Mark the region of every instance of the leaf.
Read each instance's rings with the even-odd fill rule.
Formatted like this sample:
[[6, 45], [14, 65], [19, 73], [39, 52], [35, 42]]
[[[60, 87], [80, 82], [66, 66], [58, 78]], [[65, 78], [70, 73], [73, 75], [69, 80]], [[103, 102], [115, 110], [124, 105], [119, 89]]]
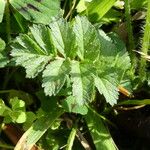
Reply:
[[0, 115], [4, 117], [4, 118], [3, 122], [6, 123], [11, 123], [9, 122], [17, 123], [15, 122], [19, 123], [23, 123], [27, 120], [26, 119], [25, 104], [24, 101], [20, 100], [16, 97], [12, 99], [10, 99], [11, 108], [7, 107], [3, 101], [1, 99], [0, 102]]
[[125, 45], [119, 38], [116, 34], [112, 33], [108, 36], [101, 30], [99, 30], [99, 37], [101, 45], [101, 56], [99, 62], [99, 68], [102, 68], [102, 66], [105, 67], [101, 70], [106, 70], [106, 68], [111, 68], [112, 73], [113, 72], [116, 72], [117, 77], [118, 75], [118, 81], [119, 79], [121, 83], [122, 78], [126, 72], [131, 67], [130, 58], [125, 46]]
[[24, 123], [26, 120], [26, 113], [22, 111], [14, 111], [10, 114], [10, 118], [11, 117], [13, 122], [20, 123]]
[[98, 38], [97, 32], [93, 25], [88, 21], [86, 17], [81, 17], [77, 16], [75, 19], [74, 27], [74, 31], [76, 35], [77, 39], [78, 51], [78, 55], [81, 60], [86, 59], [92, 60], [93, 61], [98, 58], [100, 51], [100, 42]]
[[49, 113], [46, 114], [42, 117], [41, 117], [38, 119], [36, 121], [23, 135], [17, 144], [15, 148], [15, 150], [31, 149], [32, 147], [41, 137], [50, 127], [52, 127], [56, 120], [57, 119], [62, 115], [64, 111], [60, 108], [57, 106], [57, 102], [55, 101], [49, 101], [49, 103], [51, 103], [49, 110]]
[[25, 105], [25, 102], [21, 100], [20, 101], [17, 97], [13, 97], [15, 98], [10, 99], [10, 101], [12, 112], [9, 113], [9, 115], [12, 119], [12, 122], [23, 123], [26, 121]]
[[0, 52], [1, 52], [5, 49], [6, 45], [4, 41], [0, 38]]
[[143, 100], [126, 100], [118, 103], [117, 106], [124, 105], [150, 105], [150, 99], [145, 99]]
[[8, 63], [9, 62], [8, 58], [3, 55], [0, 53], [0, 68], [1, 68], [5, 67]]
[[[36, 41], [35, 41], [30, 37], [27, 35], [23, 34], [18, 37], [15, 42], [12, 46], [13, 49], [11, 53], [11, 56], [13, 56], [15, 61], [17, 65], [20, 65], [26, 68], [27, 77], [32, 78], [33, 78], [39, 74], [45, 67], [48, 62], [52, 59], [52, 54], [49, 53], [53, 50], [48, 48], [50, 48], [50, 41], [49, 34], [48, 29], [47, 29], [43, 26], [33, 26], [35, 27], [29, 29], [31, 29], [31, 32], [36, 39]], [[39, 27], [42, 33], [43, 31], [42, 36], [48, 37], [47, 38], [47, 40], [43, 40], [46, 38], [42, 37], [39, 40], [39, 38], [41, 35], [41, 33], [36, 31]], [[35, 32], [37, 32], [38, 33], [36, 35]], [[40, 44], [36, 43], [39, 42]], [[43, 46], [46, 45], [45, 47]], [[41, 46], [43, 47], [40, 47]]]
[[65, 110], [65, 111], [69, 112], [78, 113], [82, 115], [86, 115], [88, 111], [88, 109], [86, 105], [81, 106], [76, 103], [76, 99], [72, 96], [67, 97], [64, 101], [63, 99], [62, 105]]
[[22, 15], [28, 20], [36, 23], [49, 24], [52, 20], [53, 17], [58, 15], [60, 10], [60, 1], [58, 0], [52, 1], [54, 0], [23, 0], [25, 1], [19, 0], [10, 0], [10, 4]]
[[104, 150], [117, 150], [117, 148], [113, 140], [107, 127], [106, 127], [98, 113], [97, 113], [91, 108], [90, 107], [88, 113], [85, 117], [85, 119], [87, 123], [88, 129], [89, 127], [90, 133], [91, 135], [95, 146], [97, 150], [101, 149]]
[[38, 44], [44, 51], [46, 54], [50, 54], [50, 53], [54, 52], [54, 48], [52, 44], [51, 33], [50, 34], [50, 29], [43, 25], [33, 25], [33, 27], [30, 27], [31, 32], [35, 40]]
[[72, 88], [73, 95], [76, 99], [76, 103], [79, 105], [82, 105], [87, 102], [91, 102], [92, 100], [93, 95], [94, 91], [94, 86], [93, 82], [92, 72], [94, 72], [93, 67], [88, 64], [84, 63], [86, 64], [80, 64], [79, 62], [75, 61], [73, 62], [72, 63], [72, 68], [71, 75], [71, 79], [73, 83]]
[[32, 112], [26, 112], [26, 121], [23, 125], [23, 129], [26, 131], [33, 123], [36, 119], [37, 119], [35, 114]]
[[25, 111], [25, 102], [21, 100], [20, 101], [17, 97], [13, 97], [15, 98], [10, 99], [10, 103], [12, 108], [12, 110], [21, 110]]
[[[8, 63], [9, 61], [7, 57], [5, 55], [7, 54], [4, 54], [4, 50], [6, 46], [5, 42], [0, 38], [0, 68], [1, 68], [5, 67]], [[1, 3], [1, 2], [0, 1], [0, 3]]]
[[5, 0], [1, 0], [0, 3], [0, 24], [2, 22], [5, 8], [5, 4], [6, 4]]
[[0, 99], [0, 116], [5, 116], [6, 114], [4, 113], [9, 111], [9, 108], [7, 107], [2, 99]]
[[96, 75], [94, 79], [95, 79], [94, 83], [95, 81], [95, 85], [99, 92], [99, 93], [103, 94], [106, 100], [106, 102], [110, 103], [111, 106], [112, 104], [112, 106], [117, 103], [118, 95], [119, 95], [117, 85], [115, 79], [110, 76], [111, 75], [105, 75], [107, 76], [102, 75], [102, 77], [97, 77]]
[[68, 74], [69, 76], [70, 70], [70, 65], [69, 61], [62, 59], [58, 59], [53, 61], [48, 65], [47, 66], [43, 73], [43, 80], [42, 87], [44, 87], [45, 94], [50, 96], [55, 95], [59, 92], [65, 83], [67, 76]]
[[100, 0], [102, 1], [96, 0], [92, 0], [87, 6], [86, 12], [88, 15], [89, 20], [92, 22], [98, 22], [111, 8], [114, 4], [116, 0]]
[[60, 54], [61, 53], [64, 57], [67, 57], [74, 58], [76, 54], [77, 48], [76, 42], [75, 39], [75, 35], [72, 28], [71, 27], [71, 26], [66, 20], [62, 19], [59, 20], [50, 24], [52, 34], [52, 38], [55, 46], [58, 50]]
[[80, 0], [76, 8], [78, 13], [80, 13], [87, 9], [85, 0]]

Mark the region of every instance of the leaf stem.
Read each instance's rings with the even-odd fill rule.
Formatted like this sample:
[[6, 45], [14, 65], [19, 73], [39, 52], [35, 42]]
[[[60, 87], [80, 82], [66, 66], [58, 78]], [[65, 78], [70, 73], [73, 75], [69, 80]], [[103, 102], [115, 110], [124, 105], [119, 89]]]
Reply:
[[74, 140], [76, 135], [77, 129], [76, 125], [75, 127], [73, 127], [69, 136], [67, 143], [66, 150], [72, 150]]
[[72, 13], [73, 9], [75, 8], [76, 2], [78, 0], [73, 0], [71, 9], [70, 10], [66, 16], [65, 19], [67, 20]]
[[[143, 52], [146, 56], [149, 48], [150, 38], [150, 0], [148, 2], [148, 6], [146, 20], [145, 30], [144, 33], [142, 45], [142, 50], [141, 48], [142, 54]], [[139, 74], [141, 81], [144, 81], [146, 78], [146, 60], [145, 58], [141, 58], [139, 70]]]
[[136, 62], [136, 56], [134, 52], [133, 51], [133, 50], [135, 47], [134, 39], [133, 35], [133, 31], [131, 21], [132, 21], [131, 17], [130, 13], [131, 14], [130, 4], [130, 0], [125, 0], [125, 10], [126, 24], [128, 35], [128, 48], [131, 59], [131, 64], [132, 64], [131, 68], [132, 74], [134, 74]]

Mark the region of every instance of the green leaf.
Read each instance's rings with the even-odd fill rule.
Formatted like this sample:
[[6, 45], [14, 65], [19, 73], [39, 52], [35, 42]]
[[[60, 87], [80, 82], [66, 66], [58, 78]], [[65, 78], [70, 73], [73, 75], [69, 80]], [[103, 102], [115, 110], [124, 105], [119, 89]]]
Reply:
[[29, 0], [23, 0], [25, 1], [19, 0], [10, 0], [11, 5], [22, 15], [28, 20], [36, 23], [49, 24], [52, 20], [53, 17], [58, 15], [60, 10], [60, 0]]
[[25, 105], [25, 102], [21, 100], [20, 101], [17, 97], [13, 97], [15, 98], [10, 99], [10, 101], [12, 112], [9, 113], [9, 115], [12, 119], [13, 122], [22, 123], [26, 121]]
[[[39, 74], [45, 67], [47, 63], [51, 60], [52, 56], [50, 53], [51, 50], [46, 48], [50, 48], [50, 41], [48, 29], [47, 29], [43, 26], [33, 26], [35, 27], [31, 28], [31, 33], [32, 33], [34, 38], [36, 38], [36, 41], [35, 41], [30, 37], [27, 35], [21, 35], [17, 38], [15, 42], [12, 46], [13, 49], [11, 53], [11, 56], [13, 56], [17, 65], [20, 65], [26, 68], [27, 77], [32, 78], [33, 78]], [[42, 35], [41, 34], [40, 32], [37, 32], [37, 27], [38, 28], [40, 28], [42, 33]], [[43, 40], [45, 39], [44, 36], [48, 38], [46, 39], [48, 40]], [[38, 33], [36, 35], [35, 32], [36, 32]], [[42, 37], [40, 38], [41, 35]], [[43, 46], [46, 45], [45, 47]], [[39, 41], [39, 45], [38, 43]]]
[[59, 92], [65, 83], [67, 76], [68, 74], [69, 76], [70, 70], [70, 64], [68, 60], [65, 60], [60, 58], [60, 59], [55, 60], [53, 61], [48, 65], [47, 66], [43, 73], [43, 82], [42, 87], [44, 87], [45, 94], [50, 96], [55, 95]]
[[[0, 68], [2, 68], [6, 66], [9, 61], [7, 57], [4, 55], [6, 55], [4, 51], [4, 50], [6, 46], [5, 42], [0, 38]], [[1, 3], [1, 2], [0, 1], [0, 3]], [[0, 5], [0, 7], [1, 7], [1, 6]]]
[[1, 0], [0, 3], [0, 24], [2, 22], [5, 8], [5, 4], [6, 4], [5, 0]]
[[95, 81], [95, 85], [99, 92], [99, 93], [103, 94], [106, 100], [106, 102], [111, 103], [109, 104], [113, 105], [117, 103], [118, 95], [119, 95], [117, 86], [116, 81], [116, 80], [109, 75], [102, 75], [102, 77], [97, 77], [96, 75], [94, 79], [95, 79], [94, 83]]
[[32, 122], [36, 120], [36, 115], [32, 112], [26, 112], [26, 121], [23, 125], [23, 128], [25, 131], [34, 123]]
[[94, 90], [94, 83], [93, 83], [94, 81], [92, 75], [91, 75], [94, 71], [93, 67], [91, 65], [84, 63], [82, 64], [76, 61], [73, 61], [72, 64], [71, 79], [73, 83], [72, 88], [73, 95], [76, 99], [76, 103], [79, 105], [83, 105], [85, 103], [89, 101], [90, 102], [92, 101]]
[[63, 99], [62, 105], [65, 110], [65, 111], [69, 112], [78, 113], [84, 115], [86, 115], [88, 111], [88, 109], [86, 105], [81, 106], [77, 104], [75, 97], [71, 96], [67, 97], [64, 101]]
[[18, 123], [22, 123], [26, 121], [25, 105], [24, 101], [20, 100], [16, 97], [12, 99], [10, 99], [11, 109], [5, 105], [5, 104], [1, 99], [0, 102], [0, 115], [3, 116], [4, 116], [4, 122], [7, 123], [13, 122], [16, 123], [16, 122]]
[[55, 101], [49, 101], [49, 103], [51, 103], [49, 110], [49, 113], [45, 114], [44, 116], [39, 118], [23, 135], [19, 141], [15, 148], [15, 150], [30, 149], [31, 149], [33, 145], [37, 142], [46, 131], [55, 124], [55, 122], [60, 116], [61, 115], [62, 115], [64, 111], [60, 108], [57, 106], [57, 102]]
[[77, 48], [75, 37], [75, 35], [71, 26], [66, 20], [62, 19], [61, 19], [57, 21], [52, 23], [53, 24], [50, 24], [52, 34], [52, 38], [55, 46], [58, 50], [60, 54], [61, 53], [64, 57], [67, 57], [74, 58], [76, 54]]
[[80, 13], [87, 9], [85, 0], [80, 0], [76, 8], [78, 13]]
[[0, 68], [1, 68], [5, 67], [8, 63], [9, 61], [7, 57], [1, 54], [0, 55]]
[[42, 49], [44, 50], [45, 54], [49, 54], [53, 52], [54, 50], [54, 48], [52, 44], [51, 37], [50, 29], [43, 25], [33, 25], [33, 27], [30, 27], [31, 32], [35, 40]]
[[6, 45], [4, 41], [0, 38], [0, 52], [2, 52], [5, 48]]
[[8, 115], [12, 118], [12, 122], [20, 123], [24, 123], [26, 120], [26, 113], [22, 111], [11, 111], [13, 112]]
[[15, 98], [10, 99], [10, 103], [12, 108], [12, 110], [21, 110], [25, 111], [25, 102], [21, 100], [20, 101], [17, 97], [13, 97]]
[[108, 36], [101, 30], [99, 30], [99, 37], [101, 44], [101, 55], [99, 63], [99, 68], [102, 68], [103, 65], [105, 71], [107, 67], [108, 68], [112, 68], [111, 69], [112, 72], [116, 72], [116, 73], [118, 77], [118, 81], [119, 79], [121, 83], [122, 78], [128, 69], [131, 67], [130, 58], [126, 49], [125, 45], [119, 38], [116, 34], [112, 33]]
[[76, 35], [77, 38], [78, 52], [77, 52], [80, 59], [83, 60], [84, 58], [87, 59], [94, 61], [96, 59], [97, 59], [100, 53], [100, 42], [98, 38], [97, 32], [94, 26], [88, 21], [86, 17], [80, 17], [78, 15], [75, 19], [74, 27], [74, 31]]
[[118, 103], [117, 106], [122, 105], [150, 105], [150, 99], [145, 99], [143, 100], [126, 100]]
[[5, 116], [6, 115], [5, 112], [6, 110], [8, 113], [9, 108], [7, 107], [2, 99], [0, 99], [0, 116]]
[[85, 119], [87, 123], [88, 129], [89, 127], [90, 133], [91, 135], [95, 146], [97, 150], [101, 150], [99, 149], [106, 150], [117, 150], [117, 148], [110, 134], [108, 129], [103, 122], [99, 114], [94, 111], [93, 109], [89, 108], [88, 114], [85, 117]]
[[100, 0], [102, 1], [96, 0], [92, 0], [87, 6], [87, 8], [85, 12], [88, 14], [88, 17], [91, 22], [98, 22], [111, 8], [114, 4], [116, 0]]

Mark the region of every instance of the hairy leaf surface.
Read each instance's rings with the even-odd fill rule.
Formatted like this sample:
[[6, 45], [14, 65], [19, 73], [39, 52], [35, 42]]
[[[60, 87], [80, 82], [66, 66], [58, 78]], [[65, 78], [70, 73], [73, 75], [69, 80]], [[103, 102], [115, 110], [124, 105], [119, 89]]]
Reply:
[[52, 37], [55, 47], [58, 49], [59, 53], [60, 53], [65, 57], [75, 58], [73, 57], [76, 55], [77, 47], [76, 42], [75, 35], [71, 26], [70, 23], [68, 23], [65, 19], [61, 19], [51, 24], [50, 25], [52, 33]]
[[112, 105], [116, 104], [117, 103], [118, 95], [119, 94], [118, 91], [116, 82], [110, 75], [106, 75], [101, 77], [97, 77], [93, 78], [95, 79], [95, 85], [99, 92], [99, 93], [103, 94], [107, 102], [111, 104]]
[[90, 101], [92, 101], [92, 97], [94, 90], [94, 86], [93, 82], [94, 82], [92, 75], [93, 70], [94, 71], [91, 65], [85, 64], [80, 64], [79, 62], [75, 61], [73, 62], [72, 63], [72, 67], [71, 76], [73, 84], [72, 87], [73, 96], [76, 98], [76, 102], [80, 105], [82, 105], [87, 102]]
[[9, 61], [7, 57], [6, 56], [5, 52], [4, 51], [6, 45], [4, 41], [0, 38], [0, 68], [2, 68], [6, 66]]
[[[27, 77], [32, 78], [33, 78], [38, 75], [38, 73], [42, 71], [47, 63], [51, 60], [52, 56], [50, 53], [53, 49], [51, 45], [50, 40], [48, 29], [46, 29], [46, 27], [39, 26], [34, 26], [31, 30], [32, 35], [36, 38], [36, 41], [27, 35], [23, 34], [19, 36], [16, 40], [16, 41], [12, 46], [13, 50], [12, 50], [11, 54], [15, 59], [16, 64], [19, 65], [20, 65], [26, 68]], [[40, 28], [40, 30], [38, 33], [38, 28]], [[46, 38], [47, 40], [44, 39]], [[42, 33], [42, 37], [41, 35]]]
[[65, 59], [57, 59], [59, 60], [55, 60], [49, 64], [46, 68], [43, 73], [43, 82], [42, 86], [44, 87], [45, 94], [50, 96], [55, 95], [60, 91], [63, 86], [66, 80], [68, 74], [69, 75], [70, 70], [70, 66], [69, 62], [64, 60]]
[[78, 51], [78, 55], [81, 60], [86, 59], [92, 60], [93, 61], [98, 58], [98, 57], [100, 53], [100, 42], [98, 38], [97, 32], [93, 25], [88, 21], [86, 17], [78, 17], [78, 15], [75, 19], [74, 30], [75, 33], [77, 38]]

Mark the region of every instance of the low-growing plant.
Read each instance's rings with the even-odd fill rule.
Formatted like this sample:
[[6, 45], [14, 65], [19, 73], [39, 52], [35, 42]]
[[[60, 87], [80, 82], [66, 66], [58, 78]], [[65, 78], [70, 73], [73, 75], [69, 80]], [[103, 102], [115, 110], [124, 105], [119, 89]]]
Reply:
[[[123, 1], [109, 0], [104, 0], [100, 1], [94, 0], [90, 1], [82, 0], [61, 1], [57, 0], [29, 0], [27, 1], [17, 0], [0, 1], [0, 34], [0, 64], [2, 77], [0, 108], [0, 112], [2, 128], [5, 132], [4, 126], [9, 123], [18, 124], [24, 133], [19, 141], [15, 141], [15, 150], [21, 150], [37, 148], [38, 149], [64, 149], [68, 150], [75, 149], [97, 149], [112, 150], [118, 149], [109, 130], [108, 125], [114, 128], [117, 126], [108, 118], [109, 115], [114, 116], [119, 112], [116, 108], [121, 108], [127, 105], [135, 105], [144, 106], [150, 104], [149, 100], [127, 100], [133, 97], [132, 91], [148, 81], [146, 69], [146, 60], [143, 58], [138, 62], [135, 50], [134, 34], [133, 30], [131, 13], [132, 9], [138, 10], [148, 5], [145, 29], [142, 45], [142, 54], [147, 55], [149, 47], [149, 20], [150, 2], [145, 0], [138, 4], [133, 0], [132, 2], [125, 0], [125, 13], [121, 12], [124, 8]], [[128, 47], [126, 44], [116, 32], [108, 32], [108, 25], [120, 24], [119, 20], [128, 27], [125, 31], [128, 36]], [[127, 96], [126, 101], [122, 101], [122, 97], [119, 98], [119, 92]], [[8, 144], [0, 144], [1, 147], [10, 148]], [[2, 31], [2, 26], [5, 26], [5, 32]], [[140, 63], [139, 69], [136, 65]], [[125, 18], [125, 23], [122, 22]], [[137, 78], [140, 81], [136, 82]]]

